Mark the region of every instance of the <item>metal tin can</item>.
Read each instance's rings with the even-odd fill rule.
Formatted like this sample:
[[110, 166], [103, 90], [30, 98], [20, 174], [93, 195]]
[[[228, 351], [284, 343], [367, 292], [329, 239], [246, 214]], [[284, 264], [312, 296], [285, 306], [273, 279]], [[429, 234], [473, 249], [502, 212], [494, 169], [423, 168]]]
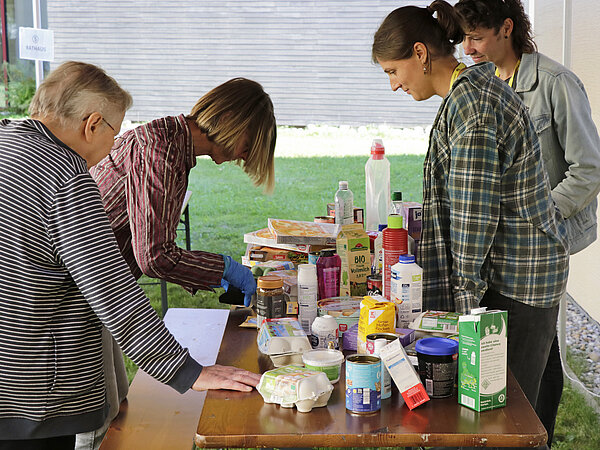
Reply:
[[[372, 355], [379, 356], [380, 349], [391, 342], [398, 339], [398, 335], [391, 333], [373, 333], [366, 336], [366, 348], [368, 353]], [[391, 397], [393, 385], [391, 377], [382, 360], [381, 366], [382, 376], [382, 389], [381, 398], [384, 399]]]
[[380, 273], [379, 275], [375, 275], [367, 276], [367, 295], [372, 295], [376, 294], [378, 295], [382, 295], [382, 277]]
[[308, 263], [317, 265], [316, 264], [319, 257], [319, 253], [321, 252], [310, 252], [308, 255]]
[[370, 414], [378, 411], [381, 407], [381, 360], [378, 356], [370, 355], [360, 355], [357, 354], [346, 357], [346, 410], [353, 414]]

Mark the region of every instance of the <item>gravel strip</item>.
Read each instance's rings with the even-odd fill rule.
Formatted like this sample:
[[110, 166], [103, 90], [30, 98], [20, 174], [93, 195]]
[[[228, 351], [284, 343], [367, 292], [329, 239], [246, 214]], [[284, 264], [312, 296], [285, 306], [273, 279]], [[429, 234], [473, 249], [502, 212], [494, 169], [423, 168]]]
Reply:
[[579, 376], [580, 381], [592, 392], [600, 397], [600, 325], [583, 310], [574, 300], [567, 299], [567, 317], [565, 330], [566, 336], [566, 343], [573, 354], [578, 355], [584, 358], [588, 365], [588, 370]]

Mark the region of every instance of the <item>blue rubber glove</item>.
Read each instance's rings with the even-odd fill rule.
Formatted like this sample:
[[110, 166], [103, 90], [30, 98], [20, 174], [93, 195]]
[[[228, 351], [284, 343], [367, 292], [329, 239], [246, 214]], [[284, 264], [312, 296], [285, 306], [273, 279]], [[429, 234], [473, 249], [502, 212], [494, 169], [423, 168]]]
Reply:
[[244, 294], [244, 305], [250, 307], [252, 295], [255, 294], [257, 286], [252, 272], [246, 267], [234, 260], [229, 256], [223, 255], [225, 266], [221, 286], [227, 290], [230, 283], [231, 284], [241, 290]]

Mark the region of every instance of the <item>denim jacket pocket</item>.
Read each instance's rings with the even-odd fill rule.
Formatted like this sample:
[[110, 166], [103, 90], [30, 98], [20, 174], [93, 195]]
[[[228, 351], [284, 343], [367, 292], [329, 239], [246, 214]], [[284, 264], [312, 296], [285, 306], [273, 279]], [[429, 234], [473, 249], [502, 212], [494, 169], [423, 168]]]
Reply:
[[551, 114], [543, 114], [532, 117], [533, 124], [538, 137], [547, 129], [551, 126]]

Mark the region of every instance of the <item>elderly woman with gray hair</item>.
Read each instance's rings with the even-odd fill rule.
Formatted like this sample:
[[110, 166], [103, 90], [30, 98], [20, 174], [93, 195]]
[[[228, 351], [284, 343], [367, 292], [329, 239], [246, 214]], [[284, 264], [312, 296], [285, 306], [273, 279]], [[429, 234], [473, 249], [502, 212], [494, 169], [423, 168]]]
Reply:
[[221, 388], [249, 391], [260, 380], [258, 375], [231, 367], [212, 366], [203, 368], [176, 341], [153, 310], [120, 254], [96, 185], [87, 170], [109, 153], [126, 111], [132, 103], [131, 96], [99, 67], [79, 62], [67, 62], [58, 67], [40, 86], [30, 106], [30, 119], [0, 121], [0, 385], [0, 449], [65, 449], [75, 447], [75, 434], [101, 428], [106, 421], [108, 410], [102, 361], [102, 330], [104, 325], [127, 355], [146, 372], [179, 391]]

